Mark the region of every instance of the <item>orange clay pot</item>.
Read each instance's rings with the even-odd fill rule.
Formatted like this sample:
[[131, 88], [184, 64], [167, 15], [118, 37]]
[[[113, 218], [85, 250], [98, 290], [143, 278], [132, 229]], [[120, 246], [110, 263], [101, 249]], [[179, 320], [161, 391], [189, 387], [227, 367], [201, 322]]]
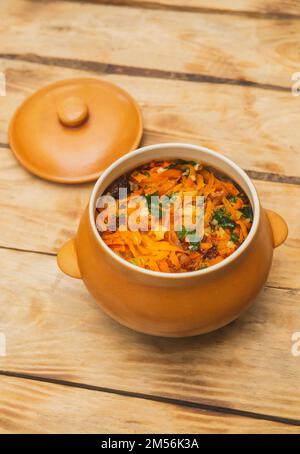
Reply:
[[[273, 249], [283, 243], [287, 236], [287, 224], [278, 214], [261, 208], [256, 190], [246, 173], [230, 160], [211, 150], [198, 146], [183, 144], [163, 144], [141, 148], [122, 157], [108, 168], [99, 179], [93, 191], [89, 205], [83, 216], [76, 238], [67, 242], [58, 255], [58, 266], [68, 275], [82, 279], [88, 289], [106, 313], [122, 324], [135, 330], [157, 336], [178, 337], [192, 336], [213, 331], [235, 320], [253, 303], [266, 281], [272, 263]], [[245, 191], [252, 205], [254, 215], [253, 224], [248, 236], [242, 245], [230, 256], [220, 263], [199, 271], [175, 274], [154, 272], [137, 267], [118, 256], [103, 242], [97, 231], [95, 224], [95, 205], [98, 196], [102, 194], [109, 184], [121, 175], [144, 163], [160, 158], [167, 159], [180, 158], [188, 160], [195, 160], [211, 166], [229, 176]]]

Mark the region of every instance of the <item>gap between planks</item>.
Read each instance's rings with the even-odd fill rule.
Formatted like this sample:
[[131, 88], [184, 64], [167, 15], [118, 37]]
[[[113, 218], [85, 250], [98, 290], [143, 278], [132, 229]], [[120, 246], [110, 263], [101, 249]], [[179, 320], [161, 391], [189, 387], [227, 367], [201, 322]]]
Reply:
[[199, 83], [207, 83], [221, 85], [225, 85], [249, 87], [265, 90], [288, 92], [292, 90], [288, 87], [265, 83], [256, 82], [244, 79], [237, 79], [194, 73], [175, 71], [170, 71], [152, 68], [145, 68], [133, 66], [123, 65], [86, 60], [56, 57], [50, 57], [29, 53], [25, 54], [5, 53], [0, 53], [0, 59], [52, 66], [95, 72], [99, 72], [107, 74], [123, 75], [135, 77], [154, 78]]
[[[243, 17], [268, 20], [293, 20], [300, 19], [300, 14], [295, 14], [284, 13], [273, 11], [265, 12], [242, 10], [238, 11], [219, 8], [213, 8], [197, 6], [177, 5], [166, 4], [155, 1], [144, 2], [137, 0], [85, 0], [86, 4], [103, 5], [140, 9], [144, 9], [179, 12], [184, 13], [194, 13], [212, 15], [225, 15]], [[33, 3], [37, 2], [52, 3], [61, 0], [26, 0]], [[64, 0], [71, 3], [82, 3], [82, 0]]]
[[113, 388], [98, 386], [89, 384], [58, 379], [49, 378], [44, 376], [15, 372], [12, 371], [0, 370], [0, 376], [3, 376], [40, 382], [93, 391], [140, 399], [144, 400], [185, 407], [207, 412], [233, 416], [238, 416], [258, 420], [274, 422], [286, 425], [290, 425], [300, 427], [300, 420], [296, 419], [288, 418], [243, 410], [209, 404], [203, 404], [181, 399], [165, 397], [157, 395], [147, 394], [129, 391], [121, 390]]
[[[251, 179], [261, 181], [276, 183], [288, 184], [295, 185], [300, 185], [300, 177], [297, 176], [285, 175], [275, 173], [259, 171], [244, 169], [244, 170], [248, 175]], [[10, 150], [10, 147], [8, 143], [0, 143], [0, 149], [6, 149]], [[152, 132], [144, 128], [144, 134], [150, 133]], [[179, 141], [182, 141], [182, 139], [178, 138]]]

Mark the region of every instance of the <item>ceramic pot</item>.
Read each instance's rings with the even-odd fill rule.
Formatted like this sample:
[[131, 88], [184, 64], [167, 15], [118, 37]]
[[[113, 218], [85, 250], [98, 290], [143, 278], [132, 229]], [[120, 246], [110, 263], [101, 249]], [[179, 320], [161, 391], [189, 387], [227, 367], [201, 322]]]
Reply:
[[[159, 336], [176, 337], [192, 336], [213, 331], [235, 320], [251, 305], [265, 284], [272, 263], [273, 249], [283, 243], [287, 236], [287, 226], [284, 220], [277, 214], [261, 207], [255, 187], [245, 172], [229, 159], [209, 149], [194, 145], [173, 143], [153, 145], [139, 149], [124, 156], [112, 164], [101, 176], [94, 187], [89, 204], [83, 215], [76, 237], [65, 244], [58, 255], [58, 264], [63, 272], [73, 277], [80, 278], [105, 312], [120, 323], [137, 331]], [[198, 271], [174, 274], [149, 271], [131, 264], [115, 254], [102, 240], [95, 226], [95, 207], [97, 199], [117, 177], [152, 159], [168, 159], [179, 158], [198, 161], [215, 168], [231, 178], [245, 191], [251, 203], [254, 215], [253, 224], [248, 236], [244, 242], [235, 252], [220, 263]]]

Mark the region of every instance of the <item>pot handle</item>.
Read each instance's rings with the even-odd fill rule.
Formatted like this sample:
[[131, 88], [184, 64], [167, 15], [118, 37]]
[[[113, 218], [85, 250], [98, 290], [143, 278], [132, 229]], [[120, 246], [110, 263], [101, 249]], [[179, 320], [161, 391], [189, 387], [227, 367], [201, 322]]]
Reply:
[[78, 265], [78, 261], [76, 248], [74, 239], [70, 239], [72, 240], [67, 241], [64, 245], [59, 252], [57, 256], [57, 263], [62, 272], [71, 277], [79, 279], [81, 278], [81, 273]]
[[273, 211], [268, 209], [264, 211], [266, 211], [271, 227], [273, 235], [273, 247], [275, 248], [281, 245], [286, 239], [288, 235], [288, 226], [286, 222], [280, 215]]

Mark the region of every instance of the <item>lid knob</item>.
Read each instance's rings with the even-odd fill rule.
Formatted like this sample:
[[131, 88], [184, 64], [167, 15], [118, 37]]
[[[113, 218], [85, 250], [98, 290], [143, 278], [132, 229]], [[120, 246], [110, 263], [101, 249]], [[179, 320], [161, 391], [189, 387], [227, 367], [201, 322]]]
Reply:
[[59, 104], [57, 108], [57, 114], [60, 121], [64, 126], [70, 127], [74, 127], [79, 126], [86, 122], [88, 118], [89, 114], [88, 108], [85, 102], [81, 98], [77, 97], [68, 97]]

